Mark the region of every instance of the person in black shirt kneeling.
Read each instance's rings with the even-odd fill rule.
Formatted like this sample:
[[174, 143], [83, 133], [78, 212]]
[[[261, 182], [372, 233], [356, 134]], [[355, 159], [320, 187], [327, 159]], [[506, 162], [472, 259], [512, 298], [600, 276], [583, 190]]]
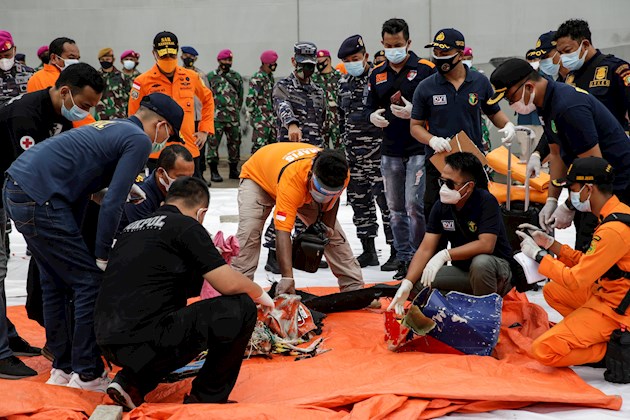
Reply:
[[[145, 395], [155, 388], [164, 376], [189, 362], [203, 350], [208, 350], [207, 358], [184, 401], [186, 403], [225, 403], [237, 380], [246, 346], [253, 331], [257, 316], [255, 302], [261, 304], [264, 310], [273, 309], [273, 301], [258, 285], [228, 266], [215, 248], [209, 234], [202, 225], [209, 203], [209, 192], [203, 181], [190, 177], [181, 177], [172, 183], [162, 207], [148, 217], [129, 224], [119, 236], [110, 256], [96, 304], [95, 313], [95, 331], [98, 343], [107, 359], [122, 368], [107, 389], [109, 396], [129, 411], [142, 403]], [[187, 296], [198, 296], [204, 279], [223, 295], [187, 306]]]

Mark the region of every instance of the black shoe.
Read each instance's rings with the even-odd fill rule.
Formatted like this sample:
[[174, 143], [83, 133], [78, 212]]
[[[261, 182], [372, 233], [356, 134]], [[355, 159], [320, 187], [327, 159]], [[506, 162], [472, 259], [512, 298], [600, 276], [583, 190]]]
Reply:
[[322, 259], [319, 264], [318, 268], [322, 268], [324, 269], [329, 268], [329, 265], [326, 260]]
[[393, 279], [396, 280], [401, 280], [405, 278], [406, 277], [409, 266], [409, 262], [399, 261], [398, 265], [398, 269], [396, 273], [394, 274]]
[[223, 178], [221, 176], [218, 171], [218, 163], [214, 163], [212, 162], [208, 165], [210, 166], [211, 178], [211, 182], [223, 182]]
[[20, 379], [28, 377], [36, 376], [37, 372], [29, 367], [23, 363], [20, 359], [13, 355], [8, 357], [9, 358], [0, 359], [0, 378], [5, 379]]
[[123, 407], [123, 411], [130, 411], [141, 405], [144, 401], [144, 398], [138, 388], [128, 383], [119, 372], [114, 378], [107, 388], [107, 393], [110, 398], [119, 405]]
[[361, 268], [364, 268], [368, 266], [378, 266], [379, 262], [374, 243], [374, 238], [361, 238], [361, 242], [363, 247], [363, 253], [356, 258], [359, 263]]
[[398, 268], [398, 264], [399, 262], [396, 257], [396, 251], [393, 245], [391, 247], [391, 251], [389, 259], [381, 266], [381, 271], [396, 271]]
[[276, 251], [272, 250], [269, 250], [267, 262], [265, 266], [265, 270], [270, 272], [274, 274], [281, 274], [281, 273], [277, 260], [276, 255]]
[[239, 163], [229, 163], [229, 178], [232, 179], [239, 179], [240, 175], [240, 174], [237, 168], [238, 164]]
[[29, 357], [36, 356], [40, 356], [42, 351], [41, 348], [31, 346], [30, 344], [20, 337], [19, 336], [14, 338], [9, 338], [9, 346], [11, 350], [15, 356], [25, 356]]

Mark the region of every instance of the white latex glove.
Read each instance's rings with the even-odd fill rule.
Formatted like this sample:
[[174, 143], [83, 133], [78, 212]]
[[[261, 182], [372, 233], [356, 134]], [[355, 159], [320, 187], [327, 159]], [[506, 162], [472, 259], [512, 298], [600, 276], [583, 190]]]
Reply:
[[518, 226], [519, 229], [523, 230], [527, 230], [530, 235], [539, 246], [547, 250], [552, 246], [555, 240], [552, 236], [549, 235], [539, 228], [531, 224], [526, 223]]
[[552, 232], [551, 223], [551, 218], [557, 207], [557, 202], [558, 202], [557, 198], [548, 197], [545, 204], [541, 210], [539, 214], [539, 223], [542, 228], [548, 232]]
[[501, 138], [502, 144], [508, 147], [512, 144], [512, 142], [516, 135], [515, 125], [511, 122], [507, 122], [503, 128], [498, 130], [498, 132], [504, 134], [504, 137]]
[[127, 202], [130, 202], [136, 205], [137, 205], [143, 202], [146, 198], [146, 194], [137, 184], [133, 184], [127, 198]]
[[570, 210], [564, 203], [559, 205], [551, 217], [550, 222], [550, 228], [564, 229], [570, 226], [575, 214], [575, 211]]
[[532, 238], [523, 232], [516, 231], [516, 233], [522, 240], [520, 245], [522, 253], [535, 261], [536, 256], [541, 249]]
[[453, 149], [452, 148], [449, 140], [445, 138], [434, 136], [429, 140], [429, 146], [437, 153], [445, 152], [449, 152]]
[[295, 280], [292, 278], [286, 277], [282, 277], [278, 284], [276, 288], [276, 296], [277, 296], [281, 294], [295, 294]]
[[370, 122], [377, 127], [381, 128], [385, 128], [389, 125], [389, 121], [385, 119], [382, 115], [385, 111], [385, 109], [380, 109], [370, 114]]
[[390, 109], [393, 115], [399, 118], [404, 119], [410, 119], [412, 110], [412, 103], [408, 101], [403, 97], [401, 95], [401, 98], [405, 105], [403, 106], [392, 104], [390, 105]]
[[398, 316], [404, 316], [404, 305], [408, 298], [411, 291], [413, 287], [413, 283], [407, 279], [403, 279], [392, 301], [388, 307], [386, 311], [390, 311], [394, 310]]
[[275, 304], [274, 302], [268, 294], [267, 292], [263, 291], [263, 293], [257, 298], [253, 299], [254, 302], [261, 305], [261, 309], [263, 310], [263, 313], [267, 313], [274, 309], [275, 308]]
[[527, 163], [526, 170], [526, 177], [535, 178], [539, 177], [541, 169], [541, 158], [538, 152], [534, 152], [530, 157]]
[[91, 195], [91, 200], [100, 205], [105, 196], [106, 192], [107, 192], [107, 188], [105, 188]]
[[108, 261], [109, 260], [98, 259], [97, 257], [96, 262], [97, 267], [103, 271], [105, 271], [107, 267]]
[[425, 267], [422, 274], [421, 280], [421, 284], [425, 287], [430, 287], [435, 278], [438, 271], [443, 267], [446, 262], [451, 261], [450, 255], [447, 249], [443, 249], [431, 258]]

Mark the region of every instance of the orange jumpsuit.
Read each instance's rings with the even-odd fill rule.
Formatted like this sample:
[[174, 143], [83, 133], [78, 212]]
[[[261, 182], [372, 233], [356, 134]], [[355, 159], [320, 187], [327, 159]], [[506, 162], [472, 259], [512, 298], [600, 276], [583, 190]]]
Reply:
[[[56, 66], [49, 64], [44, 64], [43, 68], [32, 75], [27, 84], [27, 92], [30, 93], [54, 86], [61, 72]], [[95, 122], [94, 118], [91, 114], [82, 120], [72, 122], [75, 128]]]
[[[179, 135], [185, 140], [185, 146], [191, 153], [194, 158], [200, 157], [200, 149], [196, 146], [195, 131], [195, 107], [194, 98], [198, 97], [202, 103], [202, 116], [197, 129], [214, 135], [214, 101], [212, 92], [207, 88], [196, 71], [183, 68], [178, 66], [175, 71], [172, 82], [163, 74], [155, 64], [150, 70], [138, 76], [133, 82], [128, 109], [129, 116], [133, 115], [139, 108], [143, 97], [155, 92], [166, 94], [176, 101], [184, 109], [184, 117]], [[159, 151], [150, 155], [150, 159], [158, 159]]]
[[[547, 303], [563, 315], [564, 319], [534, 341], [532, 348], [533, 355], [543, 364], [551, 366], [569, 366], [602, 361], [611, 333], [622, 325], [630, 325], [630, 309], [623, 315], [617, 314], [615, 310], [630, 288], [630, 278], [610, 279], [601, 277], [615, 264], [623, 271], [630, 272], [630, 227], [621, 222], [614, 221], [599, 225], [595, 231], [590, 247], [585, 254], [563, 244], [558, 260], [547, 254], [540, 263], [539, 272], [552, 280], [542, 289]], [[630, 207], [620, 202], [616, 196], [612, 196], [601, 209], [600, 220], [612, 213], [621, 213], [630, 214]]]

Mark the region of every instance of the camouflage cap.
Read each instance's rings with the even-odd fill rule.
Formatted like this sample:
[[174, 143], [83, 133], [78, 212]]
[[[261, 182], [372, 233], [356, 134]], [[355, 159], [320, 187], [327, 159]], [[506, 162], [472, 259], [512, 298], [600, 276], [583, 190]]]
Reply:
[[317, 63], [316, 56], [317, 48], [315, 44], [310, 42], [297, 42], [294, 46], [294, 55], [296, 62], [301, 63], [308, 63], [315, 64]]

